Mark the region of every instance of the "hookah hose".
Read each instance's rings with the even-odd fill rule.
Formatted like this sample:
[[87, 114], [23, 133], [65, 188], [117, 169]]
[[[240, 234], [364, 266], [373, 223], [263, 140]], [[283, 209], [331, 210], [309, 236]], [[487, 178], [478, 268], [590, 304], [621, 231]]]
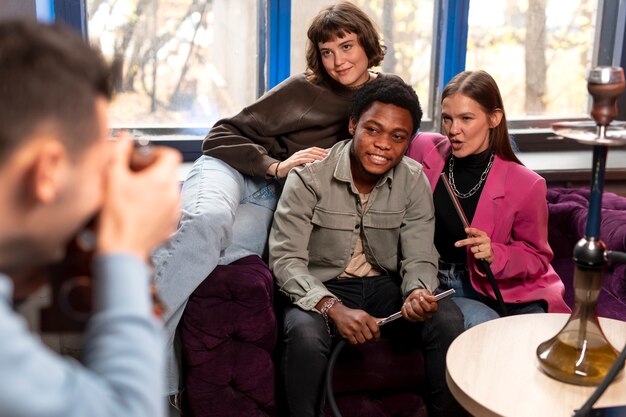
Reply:
[[624, 365], [626, 360], [626, 344], [618, 357], [605, 377], [600, 384], [594, 391], [591, 396], [583, 405], [580, 409], [576, 411], [573, 417], [588, 417], [592, 411], [592, 407], [610, 384]]
[[[483, 259], [477, 259], [476, 262], [487, 276], [497, 301], [498, 307], [502, 316], [508, 315], [505, 303], [504, 303], [502, 295], [492, 271], [491, 270], [488, 262]], [[470, 226], [466, 216], [455, 193], [453, 191], [448, 178], [446, 174], [443, 171], [440, 176], [462, 224], [464, 228], [468, 228]]]
[[346, 339], [341, 338], [341, 340], [337, 343], [333, 349], [328, 361], [326, 369], [325, 378], [325, 382], [326, 396], [328, 403], [331, 412], [334, 417], [343, 417], [336, 403], [334, 395], [332, 380], [332, 376], [334, 367], [338, 357], [340, 353], [344, 347], [347, 343]]
[[491, 270], [488, 262], [483, 259], [477, 260], [475, 261], [479, 264], [483, 271], [487, 276], [495, 296], [497, 301], [498, 307], [502, 316], [507, 316], [508, 314], [506, 306], [503, 300], [502, 295], [492, 271]]

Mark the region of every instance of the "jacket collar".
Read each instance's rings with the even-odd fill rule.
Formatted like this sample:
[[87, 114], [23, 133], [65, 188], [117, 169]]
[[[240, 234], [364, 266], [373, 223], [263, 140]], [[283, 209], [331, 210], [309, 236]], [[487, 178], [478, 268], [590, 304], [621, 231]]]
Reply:
[[[443, 170], [446, 161], [451, 149], [450, 143], [444, 136], [442, 139], [435, 143], [431, 150], [426, 154], [421, 162], [427, 175], [433, 192], [438, 181], [438, 176]], [[413, 139], [417, 140], [418, 138]]]
[[[433, 147], [424, 157], [423, 164], [426, 168], [430, 169], [434, 169], [440, 166], [439, 171], [442, 171], [445, 162], [451, 151], [451, 146], [449, 141], [444, 137], [443, 139], [435, 143]], [[417, 136], [414, 140], [418, 140]]]

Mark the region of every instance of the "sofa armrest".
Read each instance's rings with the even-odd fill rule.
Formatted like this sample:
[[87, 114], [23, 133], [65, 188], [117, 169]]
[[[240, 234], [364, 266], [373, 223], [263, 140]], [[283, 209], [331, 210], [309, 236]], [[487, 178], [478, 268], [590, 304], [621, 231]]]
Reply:
[[258, 256], [250, 256], [224, 266], [218, 266], [192, 294], [184, 312], [180, 327], [187, 406], [194, 416], [211, 416], [215, 417], [240, 415], [253, 416], [270, 416], [275, 414], [273, 353], [276, 345], [277, 326], [273, 305], [273, 278], [266, 264]]

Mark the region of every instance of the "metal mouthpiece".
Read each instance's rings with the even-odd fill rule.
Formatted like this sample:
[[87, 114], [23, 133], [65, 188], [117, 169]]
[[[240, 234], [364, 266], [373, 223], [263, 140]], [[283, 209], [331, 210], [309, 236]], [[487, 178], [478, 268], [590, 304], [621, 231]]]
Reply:
[[599, 66], [593, 68], [589, 70], [587, 78], [588, 83], [599, 84], [617, 84], [624, 83], [625, 81], [623, 69], [621, 67], [607, 66]]
[[[587, 88], [593, 99], [593, 105], [591, 115], [598, 126], [607, 126], [614, 120], [618, 113], [617, 106], [617, 98], [623, 92], [626, 85], [622, 68], [605, 66], [599, 66], [591, 69], [588, 76], [588, 81]], [[603, 129], [598, 135], [605, 136]]]

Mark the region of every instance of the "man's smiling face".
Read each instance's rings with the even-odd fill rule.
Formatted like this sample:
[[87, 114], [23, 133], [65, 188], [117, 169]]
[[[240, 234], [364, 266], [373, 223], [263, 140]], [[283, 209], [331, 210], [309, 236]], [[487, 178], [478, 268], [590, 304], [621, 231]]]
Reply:
[[397, 165], [401, 160], [406, 151], [413, 133], [413, 120], [408, 110], [392, 104], [374, 101], [361, 115], [358, 121], [350, 119], [350, 131], [354, 136], [352, 147], [352, 173], [355, 184], [364, 183], [374, 185], [380, 177]]

